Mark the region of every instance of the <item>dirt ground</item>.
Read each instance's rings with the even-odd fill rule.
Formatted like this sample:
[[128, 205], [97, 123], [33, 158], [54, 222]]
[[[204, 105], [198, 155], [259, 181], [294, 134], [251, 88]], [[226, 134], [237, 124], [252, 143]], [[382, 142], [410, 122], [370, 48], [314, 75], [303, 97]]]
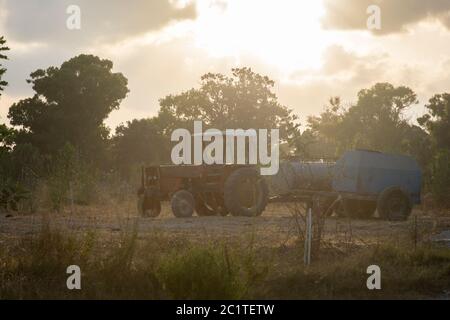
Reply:
[[[287, 204], [270, 204], [261, 217], [256, 218], [234, 217], [194, 217], [187, 219], [174, 218], [170, 209], [165, 203], [161, 216], [155, 219], [138, 217], [133, 202], [131, 202], [113, 206], [82, 207], [68, 208], [62, 213], [49, 213], [43, 212], [31, 215], [17, 214], [0, 214], [0, 243], [12, 238], [16, 238], [37, 233], [45, 221], [51, 221], [52, 225], [76, 232], [94, 231], [114, 235], [131, 228], [137, 227], [139, 238], [157, 232], [178, 236], [185, 236], [191, 240], [214, 239], [238, 239], [242, 237], [251, 237], [255, 242], [265, 246], [277, 246], [285, 244], [297, 238], [302, 231], [299, 227], [302, 223], [295, 219]], [[432, 237], [446, 231], [450, 230], [450, 217], [438, 217], [424, 213], [416, 208], [409, 220], [404, 222], [392, 222], [382, 221], [375, 218], [368, 220], [354, 220], [332, 217], [327, 219], [325, 226], [325, 237], [330, 240], [343, 242], [350, 241], [356, 243], [367, 244], [394, 239], [400, 235], [404, 236], [414, 232], [425, 237]]]

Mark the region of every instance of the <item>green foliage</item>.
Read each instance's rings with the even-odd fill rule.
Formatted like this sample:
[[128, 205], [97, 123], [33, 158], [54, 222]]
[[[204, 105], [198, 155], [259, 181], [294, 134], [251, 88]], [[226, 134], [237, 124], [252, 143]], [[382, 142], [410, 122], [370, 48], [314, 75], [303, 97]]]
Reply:
[[19, 144], [14, 147], [10, 154], [13, 165], [13, 169], [11, 174], [13, 174], [13, 178], [21, 181], [27, 183], [34, 179], [41, 177], [45, 172], [45, 159], [40, 153], [38, 149], [30, 144]]
[[58, 153], [54, 161], [53, 160], [52, 171], [48, 181], [49, 187], [50, 199], [54, 210], [59, 211], [70, 196], [68, 192], [73, 191], [73, 185], [75, 178], [76, 156], [76, 152], [73, 146], [67, 143]]
[[17, 183], [13, 183], [3, 183], [0, 187], [0, 209], [8, 211], [17, 211], [20, 201], [24, 200], [29, 199], [31, 193], [21, 185]]
[[319, 116], [308, 117], [308, 129], [302, 136], [298, 144], [309, 145], [308, 152], [316, 157], [334, 158], [339, 156], [345, 151], [351, 149], [365, 149], [396, 153], [408, 153], [421, 160], [422, 165], [426, 163], [430, 154], [428, 136], [421, 128], [409, 124], [403, 115], [404, 111], [417, 102], [416, 94], [408, 87], [396, 87], [387, 83], [379, 83], [368, 89], [364, 89], [359, 92], [357, 101], [347, 109], [342, 106], [339, 98], [331, 98], [329, 107]]
[[[450, 285], [450, 252], [447, 248], [433, 247], [423, 244], [416, 248], [404, 245], [372, 245], [346, 252], [329, 249], [309, 268], [304, 267], [297, 246], [261, 247], [258, 255], [249, 254], [247, 246], [235, 245], [229, 254], [218, 243], [202, 240], [202, 245], [191, 243], [184, 238], [176, 238], [159, 234], [138, 234], [136, 228], [126, 229], [116, 237], [102, 239], [99, 233], [56, 229], [44, 220], [40, 231], [35, 234], [25, 236], [18, 240], [12, 240], [0, 247], [0, 299], [166, 299], [170, 298], [193, 299], [365, 299], [438, 298]], [[382, 290], [369, 291], [366, 286], [367, 267], [374, 264], [382, 268]], [[71, 265], [79, 265], [82, 271], [82, 290], [66, 290], [67, 277], [66, 268]], [[267, 267], [271, 265], [266, 256], [275, 256], [273, 267], [263, 275], [255, 265]], [[257, 278], [261, 281], [248, 281]]]
[[429, 103], [425, 106], [429, 113], [418, 119], [419, 124], [426, 128], [430, 133], [436, 148], [441, 149], [445, 149], [450, 150], [450, 94], [448, 93], [434, 95], [429, 101]]
[[230, 257], [219, 251], [212, 248], [193, 247], [186, 251], [173, 253], [162, 260], [159, 270], [159, 275], [165, 288], [173, 299], [240, 299], [245, 291], [244, 285], [239, 278], [239, 271], [234, 264], [230, 263]]
[[35, 146], [44, 154], [55, 155], [66, 143], [70, 143], [77, 148], [86, 160], [95, 161], [100, 161], [105, 152], [108, 132], [103, 122], [113, 110], [118, 109], [121, 101], [125, 98], [128, 91], [126, 78], [120, 73], [112, 73], [113, 62], [90, 55], [80, 55], [62, 64], [60, 68], [56, 67], [51, 67], [45, 70], [38, 70], [32, 73], [28, 82], [32, 85], [35, 95], [11, 105], [8, 116], [12, 125], [21, 127], [17, 137], [17, 143], [30, 143]]
[[450, 195], [450, 106], [450, 94], [446, 93], [433, 96], [425, 106], [428, 112], [422, 117], [418, 119], [419, 124], [429, 132], [430, 136], [431, 146], [434, 152], [429, 154], [435, 154], [430, 161], [431, 165], [428, 166], [428, 177], [427, 182], [438, 204], [445, 206], [450, 206], [449, 193]]
[[79, 154], [72, 145], [66, 144], [57, 154], [51, 165], [51, 171], [48, 180], [49, 195], [52, 207], [55, 210], [60, 211], [64, 205], [73, 201], [74, 204], [87, 205], [93, 202], [96, 196], [96, 182], [95, 171], [84, 163], [80, 158]]
[[11, 150], [14, 143], [14, 137], [15, 131], [11, 128], [8, 127], [4, 124], [0, 124], [0, 152], [7, 152]]
[[169, 162], [170, 158], [170, 144], [169, 135], [164, 134], [164, 129], [165, 125], [158, 116], [154, 118], [129, 121], [126, 125], [121, 125], [116, 128], [116, 133], [112, 140], [112, 150], [114, 162], [114, 167], [118, 169], [122, 177], [129, 179], [132, 175], [131, 170], [136, 170], [141, 164], [159, 164]]
[[[8, 51], [9, 49], [6, 45], [5, 47], [6, 42], [5, 38], [2, 36], [0, 36], [0, 60], [6, 60], [7, 58], [7, 56], [3, 54], [4, 51]], [[1, 95], [1, 91], [3, 91], [5, 86], [9, 85], [8, 84], [6, 81], [2, 80], [3, 75], [4, 75], [6, 71], [5, 67], [4, 69], [1, 63], [0, 64], [0, 97]]]
[[450, 205], [450, 149], [441, 149], [436, 153], [432, 168], [431, 183], [431, 189], [434, 196], [437, 202], [442, 205], [449, 207]]
[[169, 124], [168, 128], [171, 132], [174, 128], [189, 127], [194, 120], [202, 120], [205, 126], [222, 130], [227, 129], [240, 128], [244, 129], [253, 128], [279, 128], [281, 132], [281, 139], [288, 140], [297, 128], [296, 122], [297, 119], [288, 108], [280, 104], [277, 97], [273, 92], [274, 82], [266, 76], [262, 76], [254, 72], [249, 68], [237, 68], [232, 70], [232, 77], [219, 74], [208, 73], [201, 77], [200, 88], [187, 91], [177, 95], [170, 95], [160, 100], [161, 109], [159, 116], [165, 122]]
[[[400, 297], [414, 299], [428, 297], [436, 298], [446, 290], [450, 284], [450, 251], [445, 248], [421, 247], [416, 250], [400, 246], [380, 245], [363, 249], [354, 253], [315, 264], [312, 268], [297, 268], [294, 272], [283, 275], [273, 281], [270, 295], [282, 299], [396, 299]], [[366, 271], [367, 267], [374, 264], [380, 266], [382, 273], [382, 290], [367, 291], [366, 283], [368, 275]]]
[[43, 225], [39, 233], [30, 237], [23, 238], [15, 245], [9, 248], [0, 249], [0, 259], [3, 261], [0, 273], [0, 296], [2, 299], [15, 297], [18, 298], [24, 298], [24, 292], [30, 298], [38, 298], [55, 296], [64, 294], [67, 290], [65, 285], [66, 277], [66, 268], [74, 264], [84, 266], [88, 265], [93, 257], [92, 250], [96, 239], [90, 234], [85, 236], [79, 237], [72, 235], [68, 235], [60, 230], [53, 230], [46, 221]]

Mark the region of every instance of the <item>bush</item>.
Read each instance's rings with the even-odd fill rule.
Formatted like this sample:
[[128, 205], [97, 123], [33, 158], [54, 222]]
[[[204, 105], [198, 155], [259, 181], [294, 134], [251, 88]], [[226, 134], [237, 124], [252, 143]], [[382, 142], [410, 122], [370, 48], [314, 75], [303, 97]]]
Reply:
[[66, 144], [58, 153], [52, 164], [53, 169], [50, 174], [48, 180], [49, 194], [51, 203], [54, 210], [60, 211], [68, 201], [72, 201], [76, 204], [85, 205], [89, 205], [96, 199], [97, 193], [96, 177], [95, 170], [92, 169], [81, 160], [79, 155], [72, 145]]
[[439, 150], [436, 154], [432, 169], [431, 185], [431, 189], [435, 199], [439, 205], [446, 206], [446, 207], [450, 206], [450, 196], [449, 198], [450, 190], [450, 150]]
[[159, 276], [164, 288], [173, 299], [237, 299], [241, 298], [245, 291], [244, 285], [239, 278], [239, 268], [232, 264], [227, 251], [222, 251], [212, 248], [193, 247], [184, 252], [177, 252], [169, 255], [162, 260], [159, 270]]

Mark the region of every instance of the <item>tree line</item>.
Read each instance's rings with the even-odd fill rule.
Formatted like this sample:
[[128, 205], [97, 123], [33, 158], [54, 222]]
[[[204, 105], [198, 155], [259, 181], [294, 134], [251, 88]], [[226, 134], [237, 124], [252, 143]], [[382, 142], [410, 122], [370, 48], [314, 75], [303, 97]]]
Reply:
[[[405, 113], [418, 102], [416, 92], [405, 86], [396, 87], [388, 83], [379, 83], [358, 93], [356, 101], [345, 107], [339, 97], [333, 97], [320, 115], [309, 117], [302, 130], [297, 115], [289, 108], [280, 103], [274, 91], [274, 81], [247, 68], [231, 69], [231, 75], [208, 73], [201, 77], [199, 87], [159, 99], [159, 113], [152, 118], [132, 120], [120, 125], [113, 132], [104, 124], [110, 113], [118, 108], [129, 92], [127, 78], [121, 73], [113, 71], [113, 62], [96, 56], [81, 54], [58, 66], [32, 72], [27, 80], [34, 92], [33, 96], [19, 101], [10, 106], [8, 114], [10, 125], [0, 124], [0, 186], [6, 186], [34, 190], [44, 182], [52, 204], [56, 210], [63, 206], [69, 192], [75, 192], [79, 203], [90, 203], [98, 185], [120, 184], [124, 181], [132, 182], [138, 173], [140, 165], [169, 163], [171, 146], [170, 137], [172, 131], [177, 128], [191, 129], [193, 121], [202, 120], [205, 127], [221, 129], [279, 128], [286, 156], [296, 156], [304, 159], [337, 158], [346, 150], [358, 148], [411, 155], [419, 161], [425, 173], [425, 187], [441, 205], [449, 205], [450, 179], [450, 93], [435, 94], [425, 106], [427, 113], [418, 119], [407, 119]], [[5, 39], [0, 37], [0, 61], [6, 59], [7, 49]], [[6, 70], [0, 63], [0, 93], [8, 84], [1, 80]]]

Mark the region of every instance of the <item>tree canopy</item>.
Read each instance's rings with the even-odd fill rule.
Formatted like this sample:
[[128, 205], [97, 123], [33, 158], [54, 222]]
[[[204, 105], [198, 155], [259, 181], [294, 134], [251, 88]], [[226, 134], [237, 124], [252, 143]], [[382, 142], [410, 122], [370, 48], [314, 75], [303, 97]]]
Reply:
[[161, 109], [159, 116], [174, 127], [180, 127], [187, 126], [195, 120], [202, 120], [205, 126], [222, 130], [239, 128], [244, 129], [254, 128], [255, 129], [264, 128], [268, 129], [279, 128], [282, 136], [286, 139], [296, 127], [295, 122], [296, 118], [290, 109], [280, 104], [276, 95], [273, 91], [274, 82], [266, 76], [259, 75], [248, 68], [234, 68], [231, 76], [209, 73], [201, 76], [200, 88], [187, 91], [177, 95], [170, 95], [160, 100]]
[[122, 177], [128, 177], [132, 176], [131, 170], [136, 169], [136, 165], [168, 163], [170, 160], [170, 135], [164, 134], [165, 126], [159, 117], [155, 117], [147, 119], [133, 120], [121, 125], [116, 128], [116, 133], [112, 140], [112, 149], [114, 165], [119, 171]]
[[309, 117], [308, 122], [308, 131], [302, 136], [313, 141], [319, 141], [322, 145], [322, 150], [316, 145], [313, 153], [318, 156], [334, 157], [338, 156], [346, 150], [354, 148], [375, 150], [394, 153], [411, 151], [422, 143], [421, 147], [425, 147], [426, 133], [418, 127], [410, 124], [404, 116], [404, 111], [417, 103], [417, 97], [413, 90], [405, 86], [395, 87], [388, 83], [378, 83], [368, 89], [364, 89], [359, 92], [357, 101], [347, 109], [343, 107], [339, 98], [332, 98], [329, 105], [321, 115]]
[[450, 150], [450, 93], [444, 93], [442, 94], [438, 94], [434, 96], [430, 99], [428, 104], [425, 106], [429, 113], [418, 119], [419, 124], [429, 131], [434, 142], [437, 148]]
[[121, 102], [128, 94], [127, 80], [122, 74], [112, 72], [113, 62], [91, 55], [79, 55], [62, 64], [61, 67], [51, 67], [45, 70], [38, 70], [32, 73], [28, 81], [35, 92], [34, 96], [20, 101], [11, 106], [8, 114], [11, 124], [20, 127], [17, 138], [19, 143], [30, 143], [35, 146], [44, 154], [54, 154], [68, 142], [79, 150], [84, 156], [90, 156], [99, 152], [109, 133], [103, 122], [113, 110], [118, 109]]

